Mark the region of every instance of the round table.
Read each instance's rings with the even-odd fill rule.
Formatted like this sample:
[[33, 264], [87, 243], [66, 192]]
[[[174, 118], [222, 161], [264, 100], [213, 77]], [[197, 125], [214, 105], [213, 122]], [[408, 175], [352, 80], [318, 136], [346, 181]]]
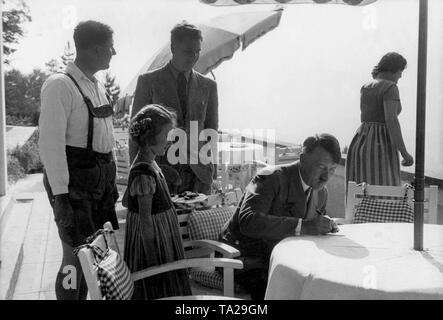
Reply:
[[443, 225], [424, 225], [424, 251], [413, 251], [413, 224], [401, 223], [360, 224], [342, 225], [339, 233], [321, 236], [306, 236], [286, 238], [275, 246], [271, 256], [267, 289], [265, 299], [429, 299], [443, 299]]

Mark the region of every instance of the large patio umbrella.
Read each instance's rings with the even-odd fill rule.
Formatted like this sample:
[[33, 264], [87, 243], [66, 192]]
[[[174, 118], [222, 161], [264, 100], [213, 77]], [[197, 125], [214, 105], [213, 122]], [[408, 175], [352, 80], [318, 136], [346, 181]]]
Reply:
[[[209, 73], [224, 61], [232, 58], [233, 55], [241, 46], [243, 51], [254, 41], [279, 25], [282, 13], [282, 9], [253, 12], [245, 12], [228, 14], [216, 17], [204, 23], [196, 25], [201, 29], [203, 38], [200, 57], [195, 66], [195, 70], [203, 74]], [[171, 58], [170, 43], [168, 43], [143, 66], [125, 90], [123, 95], [133, 95], [136, 85], [138, 76], [148, 71], [159, 68], [166, 64]]]
[[366, 5], [374, 2], [378, 0], [200, 0], [201, 2], [217, 6], [229, 6], [233, 5], [256, 4], [302, 4], [306, 3], [321, 4], [342, 4], [358, 6]]
[[[420, 0], [419, 7], [419, 21], [418, 62], [417, 93], [417, 109], [416, 132], [416, 154], [414, 203], [414, 210], [415, 214], [414, 225], [414, 249], [421, 251], [423, 250], [423, 232], [424, 190], [424, 186], [425, 178], [424, 174], [425, 156], [425, 129], [426, 107], [426, 87], [427, 65], [427, 50], [428, 8], [428, 0]], [[216, 6], [242, 5], [255, 4], [303, 4], [307, 3], [318, 4], [343, 4], [359, 6], [367, 5], [377, 0], [200, 0], [200, 2]]]

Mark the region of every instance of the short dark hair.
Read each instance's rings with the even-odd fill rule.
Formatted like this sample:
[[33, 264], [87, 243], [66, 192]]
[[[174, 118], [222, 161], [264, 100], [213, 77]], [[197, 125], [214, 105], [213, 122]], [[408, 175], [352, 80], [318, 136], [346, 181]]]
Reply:
[[88, 49], [92, 45], [102, 45], [111, 39], [113, 35], [113, 31], [111, 27], [103, 23], [97, 21], [90, 20], [79, 23], [74, 30], [74, 35], [73, 35], [75, 46], [77, 50], [84, 50]]
[[151, 104], [143, 107], [130, 121], [129, 132], [130, 138], [140, 146], [145, 146], [146, 144], [153, 145], [157, 144], [155, 138], [161, 131], [164, 125], [169, 124], [176, 125], [176, 115], [174, 111], [172, 111], [165, 107], [157, 104]]
[[406, 68], [407, 64], [407, 60], [400, 54], [396, 52], [389, 52], [383, 56], [377, 65], [373, 68], [372, 73], [371, 73], [373, 78], [375, 78], [379, 73], [384, 72], [388, 72], [395, 73], [399, 71], [403, 71]]
[[202, 41], [203, 39], [201, 30], [194, 25], [189, 23], [185, 21], [183, 21], [180, 23], [175, 25], [173, 29], [171, 31], [171, 44], [175, 44], [174, 43], [183, 41], [185, 38], [189, 38], [193, 40], [198, 40]]
[[313, 136], [307, 137], [303, 143], [303, 153], [311, 153], [316, 147], [321, 147], [327, 151], [331, 155], [334, 162], [338, 164], [341, 159], [341, 152], [339, 143], [337, 139], [333, 135], [325, 133], [317, 134]]

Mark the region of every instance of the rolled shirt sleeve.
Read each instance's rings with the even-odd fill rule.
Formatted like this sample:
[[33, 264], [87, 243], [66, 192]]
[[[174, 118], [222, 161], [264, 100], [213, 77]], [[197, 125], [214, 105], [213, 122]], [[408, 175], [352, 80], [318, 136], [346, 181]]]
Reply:
[[72, 93], [66, 83], [60, 78], [55, 77], [49, 80], [42, 86], [41, 95], [41, 112], [39, 120], [39, 147], [41, 160], [45, 168], [52, 191], [54, 195], [68, 193], [69, 175], [65, 147], [66, 149], [66, 132], [69, 115], [70, 115], [73, 101]]
[[251, 183], [247, 186], [245, 198], [241, 206], [239, 214], [239, 224], [241, 233], [246, 236], [251, 238], [267, 240], [280, 240], [286, 237], [295, 235], [295, 229], [298, 223], [298, 218], [287, 216], [278, 216], [273, 214], [271, 210], [274, 198], [278, 196], [279, 190], [279, 180], [277, 174], [265, 175], [257, 175]]

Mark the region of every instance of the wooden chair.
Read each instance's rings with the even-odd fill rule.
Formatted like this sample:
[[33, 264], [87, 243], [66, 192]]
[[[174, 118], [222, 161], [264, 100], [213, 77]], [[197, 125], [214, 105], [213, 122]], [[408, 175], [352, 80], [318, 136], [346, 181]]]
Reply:
[[[241, 261], [223, 258], [201, 258], [197, 259], [185, 259], [176, 261], [158, 266], [151, 267], [143, 270], [132, 273], [131, 277], [134, 282], [149, 277], [171, 271], [192, 268], [199, 266], [216, 267], [222, 267], [224, 271], [225, 283], [228, 287], [233, 287], [233, 269], [241, 269], [243, 266]], [[95, 300], [103, 300], [96, 267], [94, 265], [94, 258], [92, 250], [86, 247], [79, 250], [78, 255], [84, 276], [88, 287], [90, 299]], [[104, 229], [108, 231], [105, 234], [107, 242], [113, 244], [108, 246], [115, 245], [118, 251], [117, 243], [112, 231], [112, 225], [108, 222], [104, 224]], [[97, 246], [104, 250], [106, 249], [106, 243], [103, 234], [100, 234], [91, 244]], [[180, 297], [184, 299], [204, 299], [204, 297]], [[170, 297], [174, 300], [179, 297]], [[208, 299], [213, 299], [213, 297], [208, 296]]]
[[117, 185], [121, 185], [125, 187], [127, 186], [129, 173], [130, 170], [129, 151], [128, 147], [124, 145], [120, 145], [117, 141], [116, 143], [117, 147], [113, 149], [116, 157], [116, 159], [117, 175], [116, 180]]
[[[209, 209], [203, 210], [185, 210], [179, 211], [178, 219], [180, 226], [180, 233], [182, 237], [186, 258], [207, 257], [214, 258], [216, 252], [224, 258], [235, 258], [240, 256], [240, 252], [235, 248], [226, 244], [217, 241], [220, 232], [223, 226], [233, 214], [243, 194], [241, 190], [238, 188], [233, 191], [226, 193], [223, 197], [221, 194], [215, 195], [210, 195], [208, 199], [208, 205]], [[196, 268], [191, 269], [191, 276], [194, 281], [210, 288], [220, 289], [222, 282], [224, 289], [224, 295], [234, 296], [234, 286], [231, 287], [231, 282], [222, 275], [213, 267], [199, 266]]]
[[[352, 181], [348, 181], [348, 190], [345, 214], [345, 219], [334, 219], [340, 224], [352, 223], [356, 207], [361, 201], [363, 197], [362, 185]], [[403, 199], [405, 192], [405, 187], [391, 186], [367, 185], [367, 194], [372, 197], [385, 201], [398, 201]], [[432, 186], [425, 188], [424, 217], [425, 223], [437, 224], [437, 210], [438, 190], [438, 186], [432, 185]], [[411, 206], [413, 206], [413, 190], [409, 189], [408, 192], [408, 201]]]

